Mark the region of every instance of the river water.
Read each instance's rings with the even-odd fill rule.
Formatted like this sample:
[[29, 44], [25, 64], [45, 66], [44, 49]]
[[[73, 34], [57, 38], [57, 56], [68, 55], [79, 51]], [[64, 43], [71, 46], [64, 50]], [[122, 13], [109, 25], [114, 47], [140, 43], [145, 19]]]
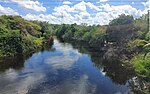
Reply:
[[92, 50], [92, 48], [87, 50], [87, 46], [83, 47], [79, 45], [73, 46], [72, 44], [66, 43], [61, 43], [57, 40], [55, 40], [53, 45], [49, 50], [45, 50], [38, 52], [35, 53], [25, 58], [20, 56], [19, 56], [13, 60], [9, 60], [9, 63], [5, 62], [0, 65], [0, 94], [132, 94], [129, 85], [129, 81], [130, 77], [127, 76], [130, 72], [117, 63], [116, 62], [108, 64], [104, 62], [101, 62], [101, 57], [100, 52]]

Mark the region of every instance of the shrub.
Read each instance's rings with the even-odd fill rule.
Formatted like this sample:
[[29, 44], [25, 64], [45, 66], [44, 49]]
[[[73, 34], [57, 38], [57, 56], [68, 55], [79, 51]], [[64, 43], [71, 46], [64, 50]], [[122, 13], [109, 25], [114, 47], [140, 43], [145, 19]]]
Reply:
[[134, 57], [131, 61], [132, 64], [134, 65], [136, 73], [141, 77], [147, 81], [150, 81], [150, 53], [148, 53], [146, 57], [145, 58], [144, 60], [143, 58], [144, 54], [139, 54]]

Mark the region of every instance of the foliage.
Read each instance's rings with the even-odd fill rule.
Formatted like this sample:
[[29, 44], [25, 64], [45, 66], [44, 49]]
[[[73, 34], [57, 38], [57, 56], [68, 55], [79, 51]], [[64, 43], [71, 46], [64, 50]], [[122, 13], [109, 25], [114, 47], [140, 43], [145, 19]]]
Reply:
[[71, 40], [72, 37], [73, 39], [74, 33], [70, 30], [68, 30], [67, 33], [66, 33], [61, 37], [65, 40]]
[[101, 27], [97, 28], [95, 32], [92, 33], [92, 38], [91, 36], [90, 43], [94, 45], [95, 45], [95, 44], [100, 46], [104, 46], [104, 44], [106, 33], [106, 29], [104, 27]]
[[102, 26], [101, 27], [91, 26], [81, 26], [74, 24], [70, 25], [64, 24], [60, 26], [58, 26], [58, 28], [56, 32], [56, 36], [59, 38], [61, 38], [68, 41], [71, 40], [81, 41], [85, 41], [85, 42], [89, 43], [94, 46], [95, 45], [104, 46], [101, 44], [103, 44], [105, 40], [106, 28]]
[[[42, 28], [39, 24], [31, 21], [26, 20], [19, 16], [10, 16], [2, 15], [4, 16], [0, 16], [0, 57], [13, 56], [17, 54], [21, 54], [34, 51], [35, 50], [41, 47], [43, 42], [43, 38], [41, 37], [42, 33], [40, 32]], [[43, 23], [46, 24], [47, 26], [47, 23]], [[45, 30], [44, 32], [46, 32]]]
[[118, 18], [112, 20], [109, 24], [110, 25], [121, 25], [128, 24], [132, 23], [134, 19], [133, 20], [133, 16], [122, 14], [121, 15], [120, 14]]
[[149, 19], [147, 14], [137, 19], [133, 19], [133, 16], [129, 15], [122, 14], [117, 18], [112, 20], [109, 24], [110, 25], [103, 26], [97, 25], [99, 26], [83, 26], [75, 24], [70, 25], [66, 24], [60, 25], [55, 25], [55, 34], [57, 37], [62, 39], [66, 41], [70, 41], [74, 40], [75, 42], [78, 41], [84, 42], [89, 44], [91, 46], [95, 47], [99, 47], [99, 49], [104, 49], [106, 53], [110, 49], [114, 49], [115, 53], [123, 61], [130, 60], [135, 68], [136, 73], [140, 76], [147, 80], [150, 78], [149, 69], [148, 67], [150, 67], [149, 56], [150, 48], [149, 44], [150, 38], [150, 34], [148, 31], [148, 19]]
[[48, 38], [52, 35], [56, 35], [59, 38], [65, 41], [85, 42], [85, 43], [90, 45], [91, 46], [100, 49], [105, 51], [103, 52], [108, 52], [108, 50], [112, 48], [122, 61], [125, 60], [131, 61], [134, 67], [136, 72], [139, 76], [144, 78], [145, 80], [149, 81], [150, 77], [150, 72], [149, 74], [150, 68], [150, 48], [149, 44], [150, 40], [150, 33], [148, 29], [148, 18], [149, 20], [148, 14], [146, 14], [141, 17], [137, 19], [133, 19], [133, 16], [129, 15], [122, 14], [117, 18], [112, 20], [109, 24], [110, 25], [100, 26], [101, 25], [95, 26], [85, 26], [74, 24], [70, 24], [54, 25], [47, 23], [49, 22], [30, 21], [26, 20], [19, 16], [5, 16], [7, 15], [0, 16], [0, 57], [7, 56], [12, 56], [19, 53], [24, 53], [29, 52], [41, 47], [44, 40]]
[[145, 39], [148, 41], [150, 41], [150, 33], [149, 31], [146, 35]]
[[142, 47], [147, 44], [147, 41], [138, 39], [134, 40], [134, 46], [138, 47]]
[[143, 59], [144, 54], [139, 54], [132, 59], [131, 62], [134, 66], [135, 68], [135, 70], [139, 76], [140, 76], [145, 80], [149, 81], [150, 77], [150, 54], [149, 52], [145, 59]]
[[90, 42], [90, 41], [92, 37], [92, 32], [87, 32], [83, 35], [82, 39], [86, 41], [86, 42]]
[[148, 21], [149, 17], [148, 19], [148, 14], [146, 14], [141, 17], [135, 20], [134, 21], [133, 25], [134, 23], [134, 27], [137, 32], [137, 37], [141, 39], [145, 39], [145, 37], [149, 30], [148, 29], [149, 25], [148, 27], [148, 23], [149, 19]]
[[149, 51], [150, 53], [150, 43], [147, 43], [147, 44], [143, 46], [145, 54], [146, 52], [146, 55]]

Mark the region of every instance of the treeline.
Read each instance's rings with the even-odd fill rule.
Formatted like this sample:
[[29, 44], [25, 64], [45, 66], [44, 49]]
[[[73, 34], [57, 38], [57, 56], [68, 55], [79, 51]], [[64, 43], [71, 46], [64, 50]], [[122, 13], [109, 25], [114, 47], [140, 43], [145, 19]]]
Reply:
[[0, 16], [0, 58], [10, 56], [14, 56], [17, 54], [21, 54], [31, 52], [42, 47], [43, 45], [49, 37], [54, 35], [58, 37], [60, 40], [77, 42], [78, 41], [83, 42], [87, 44], [92, 47], [96, 48], [104, 52], [104, 59], [109, 60], [115, 59], [119, 59], [124, 62], [133, 64], [137, 76], [144, 80], [148, 85], [150, 82], [150, 31], [148, 30], [149, 20], [149, 16], [150, 15], [146, 14], [141, 17], [137, 19], [134, 19], [131, 15], [127, 15], [123, 14], [117, 18], [111, 21], [110, 21], [109, 25], [99, 26], [101, 25], [95, 26], [86, 26], [74, 24], [69, 25], [67, 24], [57, 25], [49, 24], [48, 22], [30, 21], [26, 20], [19, 16], [5, 16], [7, 15]]
[[[55, 26], [55, 35], [60, 39], [66, 41], [75, 41], [73, 42], [81, 41], [90, 45], [88, 46], [96, 47], [101, 50], [105, 52], [105, 54], [104, 55], [107, 60], [116, 58], [126, 63], [130, 63], [133, 64], [136, 73], [139, 78], [140, 78], [147, 82], [145, 83], [150, 83], [150, 37], [149, 23], [149, 16], [150, 15], [146, 14], [141, 17], [137, 19], [134, 19], [133, 16], [129, 15], [121, 14], [123, 15], [119, 15], [119, 17], [110, 21], [109, 25], [99, 26], [83, 26], [75, 24], [67, 25], [69, 24], [64, 24]], [[146, 89], [149, 90], [150, 86]]]
[[[10, 57], [14, 56], [18, 54], [22, 54], [32, 52], [42, 47], [45, 40], [50, 34], [50, 31], [49, 33], [51, 26], [47, 23], [46, 22], [30, 21], [26, 20], [19, 16], [10, 16], [2, 15], [4, 16], [0, 16], [0, 58], [9, 57]], [[41, 32], [47, 32], [47, 36], [43, 36], [45, 35]]]

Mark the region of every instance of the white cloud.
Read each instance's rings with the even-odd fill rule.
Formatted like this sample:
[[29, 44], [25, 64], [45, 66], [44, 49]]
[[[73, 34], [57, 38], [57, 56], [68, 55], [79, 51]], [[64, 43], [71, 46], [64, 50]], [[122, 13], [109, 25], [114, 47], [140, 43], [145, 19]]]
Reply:
[[73, 4], [69, 1], [64, 1], [63, 4], [68, 5]]
[[89, 2], [85, 4], [92, 9], [97, 10], [95, 11], [100, 11], [102, 9], [100, 9], [96, 6], [93, 4]]
[[100, 11], [100, 10], [97, 6], [90, 2], [87, 2], [87, 3], [83, 1], [73, 6], [72, 8], [74, 11], [83, 12], [84, 10], [84, 13], [87, 9], [87, 7], [88, 7], [93, 10]]
[[86, 2], [83, 1], [77, 4], [72, 7], [73, 9], [74, 10], [80, 12], [86, 11]]
[[102, 4], [102, 5], [98, 7], [102, 8], [102, 10], [106, 12], [113, 13], [111, 14], [118, 16], [116, 15], [124, 14], [133, 15], [134, 18], [137, 18], [141, 16], [142, 15], [142, 11], [135, 8], [130, 5], [124, 5], [112, 6], [108, 4]]
[[69, 12], [77, 12], [75, 13], [79, 12], [77, 13], [82, 12], [86, 12], [87, 8], [88, 7], [93, 10], [100, 11], [100, 9], [92, 3], [88, 2], [87, 3], [83, 1], [71, 7], [68, 5], [64, 5], [57, 7], [54, 8], [55, 13], [56, 12], [59, 12], [60, 13], [64, 11]]
[[19, 15], [17, 12], [12, 9], [8, 7], [4, 7], [0, 5], [0, 15]]
[[30, 14], [28, 14], [22, 17], [28, 20], [34, 20], [45, 21], [49, 21], [50, 23], [57, 24], [60, 22], [60, 19], [50, 14], [45, 15], [43, 14], [36, 15], [34, 14], [28, 13]]
[[9, 3], [9, 1], [7, 0], [0, 0], [0, 2]]
[[148, 2], [142, 2], [143, 6], [144, 4], [145, 9], [143, 13], [145, 14], [149, 12], [147, 11], [150, 10], [150, 0], [146, 1]]
[[135, 8], [129, 5], [124, 5], [112, 6], [108, 4], [102, 4], [102, 5], [98, 7], [103, 10], [101, 12], [97, 12], [94, 18], [93, 17], [94, 24], [99, 24], [104, 25], [109, 23], [110, 21], [111, 20], [118, 17], [118, 15], [124, 14], [129, 15], [133, 15], [134, 18], [140, 18], [138, 17], [142, 16], [143, 12], [142, 11]]
[[146, 7], [150, 7], [150, 0], [146, 1], [148, 2], [142, 2], [142, 4]]
[[39, 1], [25, 0], [11, 0], [9, 1], [14, 2], [27, 9], [33, 10], [38, 12], [42, 11], [45, 12], [46, 10], [45, 6], [44, 8], [43, 6]]
[[93, 3], [87, 2], [87, 3], [83, 1], [71, 7], [68, 5], [64, 5], [57, 7], [54, 8], [54, 11], [60, 12], [64, 11], [69, 12], [86, 12], [87, 11], [87, 7], [88, 7], [93, 10], [99, 11], [102, 9], [100, 9], [95, 5]]
[[[78, 3], [73, 6], [65, 5], [59, 6], [54, 8], [52, 13], [50, 14], [45, 15], [43, 14], [37, 15], [29, 14], [25, 16], [25, 18], [33, 20], [32, 19], [36, 20], [35, 19], [42, 21], [50, 21], [48, 22], [57, 24], [64, 23], [69, 24], [78, 23], [76, 24], [87, 23], [89, 25], [94, 25], [92, 24], [99, 25], [97, 24], [104, 25], [105, 25], [109, 23], [110, 21], [111, 20], [117, 17], [118, 17], [118, 15], [124, 14], [129, 15], [133, 15], [134, 19], [135, 18], [141, 17], [144, 12], [133, 7], [134, 6], [128, 5], [120, 5], [116, 6], [107, 4], [109, 3], [103, 4], [102, 4], [99, 6], [97, 6], [90, 2], [85, 2], [83, 1]], [[91, 9], [89, 12], [88, 8]], [[93, 10], [94, 10], [94, 12], [90, 12]]]
[[100, 2], [107, 2], [109, 0], [100, 0]]
[[88, 19], [90, 16], [91, 15], [87, 12], [80, 12], [79, 15], [82, 19]]
[[72, 8], [68, 5], [61, 5], [63, 6], [55, 7], [53, 10], [56, 12], [60, 12], [60, 13], [64, 11], [69, 12], [76, 12], [72, 9], [74, 8]]
[[135, 2], [130, 3], [133, 4], [135, 4]]
[[87, 10], [87, 8], [90, 8], [92, 10], [98, 11], [102, 10], [97, 7], [97, 6], [90, 2], [86, 2], [82, 1], [81, 2], [76, 4], [77, 5], [72, 6], [72, 7], [68, 5], [64, 5], [57, 7], [54, 8], [54, 12], [52, 12], [52, 15], [56, 17], [63, 22], [68, 24], [73, 23], [81, 24], [81, 23], [85, 22], [89, 24], [91, 24], [90, 20], [93, 20], [91, 19], [91, 15]]

